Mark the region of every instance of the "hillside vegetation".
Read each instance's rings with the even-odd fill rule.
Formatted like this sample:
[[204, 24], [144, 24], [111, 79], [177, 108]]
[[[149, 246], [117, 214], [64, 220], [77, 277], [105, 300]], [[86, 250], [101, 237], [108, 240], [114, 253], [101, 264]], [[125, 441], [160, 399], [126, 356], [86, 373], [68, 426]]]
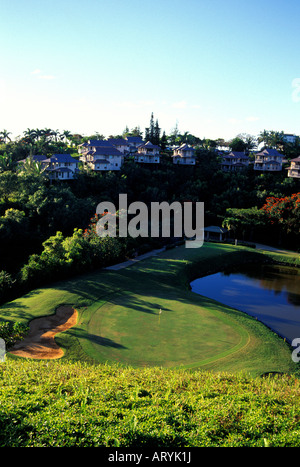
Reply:
[[145, 447], [250, 446], [254, 447], [273, 446], [300, 446], [300, 436], [299, 415], [300, 411], [299, 380], [292, 376], [277, 376], [261, 378], [254, 378], [241, 374], [211, 373], [207, 372], [150, 368], [141, 369], [121, 368], [115, 365], [92, 365], [59, 361], [45, 362], [10, 360], [0, 366], [1, 383], [0, 390], [0, 446], [25, 447], [51, 447], [78, 446], [91, 447], [102, 446]]

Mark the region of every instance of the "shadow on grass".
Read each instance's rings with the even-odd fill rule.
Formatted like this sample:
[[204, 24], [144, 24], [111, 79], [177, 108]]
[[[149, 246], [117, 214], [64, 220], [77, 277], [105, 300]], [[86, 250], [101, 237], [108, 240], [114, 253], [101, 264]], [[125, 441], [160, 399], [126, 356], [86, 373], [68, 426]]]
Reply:
[[[128, 348], [108, 338], [102, 337], [103, 336], [98, 336], [94, 334], [89, 334], [88, 337], [89, 341], [93, 343], [101, 346], [114, 348], [121, 349], [126, 349]], [[77, 338], [81, 336], [77, 334]]]

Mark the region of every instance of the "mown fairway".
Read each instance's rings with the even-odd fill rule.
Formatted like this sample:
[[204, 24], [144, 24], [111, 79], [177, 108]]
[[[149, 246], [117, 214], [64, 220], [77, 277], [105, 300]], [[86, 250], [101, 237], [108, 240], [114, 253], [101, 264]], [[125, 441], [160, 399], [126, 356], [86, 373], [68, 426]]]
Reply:
[[72, 304], [79, 312], [78, 325], [55, 338], [65, 351], [64, 359], [87, 360], [101, 363], [112, 362], [138, 367], [149, 366], [200, 368], [207, 370], [245, 371], [256, 374], [272, 371], [293, 372], [296, 366], [291, 359], [291, 352], [287, 344], [263, 325], [246, 315], [207, 298], [196, 295], [188, 289], [188, 283], [192, 278], [244, 261], [261, 258], [262, 254], [240, 247], [208, 244], [199, 249], [175, 248], [143, 261], [129, 268], [116, 271], [106, 270], [99, 271], [35, 291], [0, 308], [0, 318], [27, 322], [34, 317], [52, 314], [60, 304]]

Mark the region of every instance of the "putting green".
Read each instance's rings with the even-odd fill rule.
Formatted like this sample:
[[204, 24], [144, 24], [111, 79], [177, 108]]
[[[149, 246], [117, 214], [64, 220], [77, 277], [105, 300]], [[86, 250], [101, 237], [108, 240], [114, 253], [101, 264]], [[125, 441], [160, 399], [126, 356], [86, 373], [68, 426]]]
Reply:
[[246, 329], [234, 320], [215, 309], [208, 309], [201, 306], [194, 297], [187, 297], [185, 293], [167, 299], [135, 294], [118, 293], [106, 303], [99, 302], [99, 306], [93, 303], [91, 316], [86, 328], [89, 338], [83, 341], [85, 351], [100, 362], [116, 362], [137, 367], [145, 366], [184, 367], [198, 367], [225, 357], [245, 347], [249, 341], [249, 335]]

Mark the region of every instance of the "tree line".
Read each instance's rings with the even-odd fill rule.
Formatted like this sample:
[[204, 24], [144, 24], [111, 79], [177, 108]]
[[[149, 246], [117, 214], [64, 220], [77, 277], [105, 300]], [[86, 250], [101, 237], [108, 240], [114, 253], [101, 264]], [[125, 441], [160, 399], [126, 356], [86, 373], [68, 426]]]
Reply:
[[[25, 158], [34, 151], [49, 154], [58, 153], [77, 153], [77, 146], [84, 139], [79, 135], [65, 134], [65, 139], [48, 131], [43, 133], [25, 131], [26, 135], [16, 141], [9, 140], [9, 134], [0, 146], [0, 300], [5, 300], [39, 285], [121, 260], [133, 254], [161, 245], [162, 239], [101, 239], [84, 234], [89, 228], [97, 205], [102, 201], [110, 201], [117, 205], [119, 193], [127, 193], [129, 203], [137, 200], [146, 203], [168, 201], [203, 201], [205, 206], [205, 225], [223, 225], [230, 228], [234, 236], [247, 240], [279, 244], [295, 248], [299, 245], [299, 198], [295, 195], [300, 192], [299, 181], [287, 178], [285, 172], [264, 174], [255, 173], [251, 167], [236, 173], [224, 173], [220, 168], [220, 156], [216, 148], [221, 141], [203, 140], [196, 142], [197, 166], [176, 168], [172, 162], [172, 151], [167, 148], [171, 142], [189, 141], [189, 134], [181, 135], [175, 127], [173, 134], [174, 140], [168, 137], [161, 164], [154, 166], [139, 165], [129, 158], [118, 172], [97, 173], [80, 170], [75, 181], [50, 183], [42, 171], [29, 167], [22, 171], [17, 171], [17, 161]], [[231, 144], [242, 142], [250, 147], [255, 141], [243, 135]], [[131, 131], [125, 128], [126, 133], [141, 135], [141, 130], [137, 127]], [[278, 145], [283, 143], [280, 138], [268, 142]], [[89, 137], [101, 139], [103, 135], [96, 134]], [[153, 130], [158, 122], [151, 118]], [[263, 137], [275, 137], [266, 133]]]

